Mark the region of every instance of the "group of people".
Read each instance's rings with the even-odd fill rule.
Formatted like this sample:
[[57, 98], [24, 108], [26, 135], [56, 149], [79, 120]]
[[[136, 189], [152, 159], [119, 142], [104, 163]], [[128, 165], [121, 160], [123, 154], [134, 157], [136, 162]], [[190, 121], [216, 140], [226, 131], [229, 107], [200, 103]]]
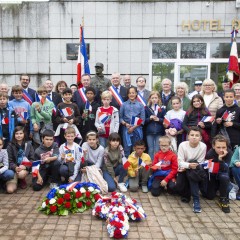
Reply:
[[[84, 74], [81, 79], [81, 88], [74, 84], [68, 87], [67, 83], [63, 81], [58, 82], [54, 93], [52, 80], [47, 80], [35, 91], [29, 87], [30, 77], [26, 74], [20, 76], [20, 85], [13, 86], [9, 97], [6, 84], [0, 84], [0, 180], [2, 185], [8, 193], [13, 193], [18, 188], [27, 188], [26, 177], [32, 170], [32, 187], [34, 191], [39, 191], [49, 182], [51, 189], [62, 183], [70, 183], [74, 181], [81, 181], [82, 174], [86, 172], [87, 167], [94, 165], [102, 172], [103, 179], [107, 182], [109, 192], [114, 191], [118, 188], [121, 192], [132, 191], [138, 191], [139, 186], [145, 194], [150, 190], [153, 196], [159, 196], [164, 190], [171, 194], [179, 194], [183, 202], [188, 202], [193, 198], [193, 211], [197, 213], [201, 212], [199, 192], [206, 198], [214, 199], [219, 189], [219, 199], [218, 204], [224, 213], [230, 212], [228, 195], [231, 188], [231, 180], [233, 177], [240, 188], [240, 158], [239, 154], [240, 136], [240, 110], [236, 96], [235, 90], [240, 90], [238, 83], [231, 89], [224, 86], [222, 95], [216, 92], [217, 88], [213, 80], [195, 81], [195, 92], [188, 94], [188, 86], [184, 82], [176, 83], [175, 93], [172, 89], [172, 80], [163, 78], [161, 91], [150, 91], [146, 89], [146, 80], [142, 75], [136, 79], [136, 87], [131, 85], [131, 80], [129, 74], [124, 77], [125, 86], [121, 86], [121, 77], [119, 73], [113, 73], [110, 80], [102, 76], [103, 64], [97, 63], [95, 67], [98, 74], [93, 81], [89, 74]], [[240, 191], [236, 196], [240, 200]]]

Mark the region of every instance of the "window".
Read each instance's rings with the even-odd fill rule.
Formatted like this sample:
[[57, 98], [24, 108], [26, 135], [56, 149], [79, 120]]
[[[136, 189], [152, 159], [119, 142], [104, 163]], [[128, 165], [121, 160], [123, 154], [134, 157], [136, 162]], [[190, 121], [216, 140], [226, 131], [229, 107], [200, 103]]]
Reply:
[[174, 63], [154, 63], [152, 66], [152, 67], [153, 85], [160, 80], [163, 80], [165, 78], [173, 79], [174, 77]]
[[[211, 44], [210, 45], [210, 57], [213, 58], [229, 58], [231, 46], [230, 43], [213, 43]], [[240, 59], [240, 44], [237, 44], [238, 48], [238, 56]]]
[[152, 48], [152, 58], [155, 59], [173, 59], [177, 57], [177, 44], [175, 43], [153, 43]]
[[190, 58], [198, 58], [196, 59], [202, 58], [206, 58], [206, 44], [204, 43], [182, 43], [181, 46], [181, 58], [187, 59]]

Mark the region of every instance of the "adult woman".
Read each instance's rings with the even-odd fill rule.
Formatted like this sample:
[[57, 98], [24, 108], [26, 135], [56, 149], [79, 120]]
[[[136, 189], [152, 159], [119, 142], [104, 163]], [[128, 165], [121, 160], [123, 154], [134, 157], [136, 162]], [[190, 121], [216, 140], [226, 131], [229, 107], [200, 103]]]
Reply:
[[[175, 96], [177, 96], [181, 99], [182, 109], [185, 111], [187, 111], [190, 106], [190, 99], [188, 97], [188, 85], [184, 82], [180, 82], [176, 84], [175, 91], [176, 92]], [[172, 109], [171, 102], [169, 102], [167, 108], [167, 110], [171, 110]]]
[[58, 94], [62, 94], [62, 93], [64, 89], [68, 88], [68, 86], [66, 82], [62, 80], [61, 80], [59, 81], [58, 81], [55, 88], [55, 92], [60, 93]]
[[240, 83], [237, 83], [233, 85], [233, 89], [235, 92], [235, 101], [238, 105], [239, 107], [240, 105]]
[[202, 94], [204, 101], [205, 105], [208, 109], [212, 116], [214, 116], [216, 115], [216, 111], [223, 106], [223, 102], [221, 96], [220, 98], [216, 92], [217, 88], [217, 87], [213, 80], [211, 79], [206, 79], [203, 81], [202, 90]]

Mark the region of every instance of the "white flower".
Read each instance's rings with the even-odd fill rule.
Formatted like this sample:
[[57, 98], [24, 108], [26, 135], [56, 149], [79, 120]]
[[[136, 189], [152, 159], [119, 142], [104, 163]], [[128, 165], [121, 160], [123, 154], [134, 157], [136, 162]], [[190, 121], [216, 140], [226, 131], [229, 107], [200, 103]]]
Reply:
[[49, 202], [51, 205], [55, 203], [56, 203], [56, 199], [54, 198], [52, 198]]
[[99, 193], [100, 193], [100, 190], [99, 189], [95, 189], [96, 192]]
[[85, 188], [81, 187], [80, 190], [81, 193], [85, 193], [86, 192]]
[[65, 195], [65, 190], [64, 189], [60, 189], [59, 192], [59, 194], [63, 195], [64, 193]]
[[88, 190], [91, 192], [95, 191], [94, 190], [94, 188], [90, 186], [89, 188], [88, 186]]
[[46, 203], [45, 200], [42, 204], [42, 208], [45, 208], [46, 207]]
[[123, 206], [119, 206], [119, 211], [124, 212], [125, 212], [125, 208]]
[[122, 229], [121, 232], [121, 233], [123, 236], [128, 232], [124, 229]]
[[75, 188], [73, 188], [73, 191], [75, 192], [79, 191]]
[[94, 208], [92, 211], [92, 215], [95, 216], [96, 212]]
[[142, 207], [138, 207], [138, 211], [141, 213], [144, 213], [144, 211]]
[[109, 212], [109, 208], [105, 206], [103, 206], [101, 210], [102, 214], [107, 214]]
[[133, 215], [131, 215], [132, 220], [136, 220], [136, 217]]

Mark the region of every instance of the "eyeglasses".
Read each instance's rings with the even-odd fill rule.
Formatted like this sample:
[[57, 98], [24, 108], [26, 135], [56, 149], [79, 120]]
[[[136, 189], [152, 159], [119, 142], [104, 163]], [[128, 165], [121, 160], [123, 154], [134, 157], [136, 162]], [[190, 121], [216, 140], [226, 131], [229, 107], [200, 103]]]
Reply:
[[240, 91], [240, 89], [234, 89], [234, 91]]
[[210, 87], [214, 85], [210, 84], [212, 85], [208, 84], [210, 85], [202, 85], [205, 87]]

